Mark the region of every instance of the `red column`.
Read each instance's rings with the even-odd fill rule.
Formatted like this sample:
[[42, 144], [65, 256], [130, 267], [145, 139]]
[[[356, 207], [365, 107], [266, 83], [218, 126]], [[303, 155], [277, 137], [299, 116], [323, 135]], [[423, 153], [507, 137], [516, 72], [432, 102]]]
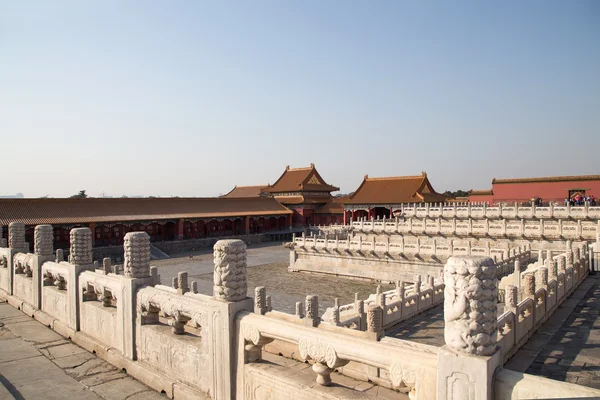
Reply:
[[352, 210], [351, 213], [351, 220], [352, 222], [355, 221], [355, 210]]
[[250, 218], [251, 217], [247, 216], [244, 218], [245, 222], [245, 234], [249, 234], [250, 232]]
[[176, 240], [183, 240], [184, 238], [184, 219], [179, 219], [177, 223], [177, 229], [176, 236]]
[[94, 222], [90, 222], [92, 223], [89, 223], [89, 229], [91, 230], [92, 242], [92, 246], [96, 245], [95, 244], [96, 236], [96, 230], [95, 232], [96, 225]]
[[344, 225], [348, 224], [347, 223], [347, 211], [345, 210], [344, 209], [343, 220]]

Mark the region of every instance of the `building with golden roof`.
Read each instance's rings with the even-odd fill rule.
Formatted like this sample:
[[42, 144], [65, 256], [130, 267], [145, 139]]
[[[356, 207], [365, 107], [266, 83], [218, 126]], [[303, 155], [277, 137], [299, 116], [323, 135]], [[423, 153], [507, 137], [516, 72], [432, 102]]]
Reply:
[[365, 174], [364, 180], [355, 192], [340, 201], [344, 204], [344, 221], [355, 220], [361, 217], [374, 218], [384, 216], [391, 217], [400, 209], [402, 204], [413, 203], [431, 203], [444, 202], [447, 197], [436, 192], [430, 182], [426, 173], [422, 171], [422, 175], [412, 176], [404, 176], [372, 178]]

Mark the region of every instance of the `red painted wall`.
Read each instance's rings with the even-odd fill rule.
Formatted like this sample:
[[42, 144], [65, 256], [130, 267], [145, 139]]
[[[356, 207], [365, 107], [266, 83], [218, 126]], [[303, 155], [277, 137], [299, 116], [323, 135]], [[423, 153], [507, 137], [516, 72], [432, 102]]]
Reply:
[[528, 202], [533, 198], [538, 197], [545, 201], [555, 201], [562, 204], [564, 198], [568, 196], [568, 190], [576, 188], [586, 188], [585, 195], [594, 195], [597, 199], [600, 198], [600, 180], [589, 180], [586, 181], [539, 182], [521, 183], [501, 183], [492, 185], [493, 196], [470, 196], [469, 199], [472, 202], [488, 201], [492, 204], [503, 202]]
[[479, 203], [486, 202], [490, 205], [492, 205], [494, 199], [492, 195], [476, 195], [472, 196], [469, 196], [469, 202], [472, 203]]

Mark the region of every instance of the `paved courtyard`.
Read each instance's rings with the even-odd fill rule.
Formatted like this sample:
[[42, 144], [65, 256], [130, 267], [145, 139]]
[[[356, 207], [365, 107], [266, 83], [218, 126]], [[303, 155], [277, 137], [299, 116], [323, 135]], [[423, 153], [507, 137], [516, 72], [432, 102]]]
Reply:
[[444, 328], [443, 305], [439, 305], [423, 313], [417, 315], [404, 321], [395, 327], [386, 332], [386, 336], [407, 340], [415, 341], [421, 343], [440, 347], [444, 345]]
[[[254, 297], [254, 287], [261, 286], [266, 286], [267, 294], [272, 296], [272, 306], [275, 310], [291, 313], [295, 313], [295, 301], [303, 301], [308, 294], [319, 294], [320, 314], [324, 312], [325, 308], [333, 306], [335, 297], [339, 298], [341, 304], [346, 304], [354, 301], [354, 293], [359, 293], [360, 298], [364, 299], [377, 290], [375, 283], [325, 276], [288, 272], [289, 260], [289, 250], [280, 244], [249, 245], [247, 252], [248, 272], [248, 295]], [[192, 259], [187, 255], [182, 255], [168, 259], [152, 261], [152, 265], [158, 266], [162, 284], [171, 285], [171, 279], [177, 276], [178, 271], [187, 271], [190, 282], [197, 281], [200, 293], [212, 295], [213, 267], [214, 269], [212, 250], [208, 249], [201, 252], [195, 252]], [[383, 285], [384, 290], [390, 289], [394, 286]]]
[[553, 379], [570, 382], [600, 389], [600, 275], [594, 275], [587, 278], [581, 285], [555, 312], [524, 346], [507, 362], [507, 367], [514, 370], [547, 377]]
[[91, 353], [67, 340], [53, 331], [5, 302], [0, 302], [0, 399], [5, 400], [41, 399], [124, 400], [157, 400], [166, 398]]

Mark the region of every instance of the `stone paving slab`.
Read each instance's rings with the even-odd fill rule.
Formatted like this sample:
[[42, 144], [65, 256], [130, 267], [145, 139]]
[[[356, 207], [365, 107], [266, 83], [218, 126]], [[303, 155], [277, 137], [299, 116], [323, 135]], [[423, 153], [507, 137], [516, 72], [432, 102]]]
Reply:
[[40, 399], [57, 400], [70, 399], [95, 400], [106, 399], [117, 400], [164, 399], [165, 397], [130, 377], [113, 366], [60, 336], [50, 329], [4, 302], [0, 302], [0, 399]]
[[600, 389], [600, 275], [588, 277], [571, 296], [568, 300], [563, 303], [538, 331], [532, 337], [504, 366], [508, 369]]

